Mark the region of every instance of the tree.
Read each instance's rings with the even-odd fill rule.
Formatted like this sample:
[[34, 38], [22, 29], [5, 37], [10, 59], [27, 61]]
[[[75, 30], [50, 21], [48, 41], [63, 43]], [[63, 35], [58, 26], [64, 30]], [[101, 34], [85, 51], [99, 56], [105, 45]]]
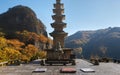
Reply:
[[19, 51], [12, 49], [14, 48], [7, 47], [5, 48], [4, 49], [4, 54], [7, 56], [8, 60], [18, 60], [21, 54]]
[[83, 56], [81, 56], [82, 52], [82, 47], [80, 47], [75, 49], [74, 48], [74, 53], [78, 58], [81, 57]]
[[7, 42], [8, 46], [14, 48], [16, 50], [22, 50], [24, 48], [21, 48], [25, 45], [22, 41], [21, 43], [18, 39], [10, 39], [12, 40], [7, 40]]
[[40, 34], [39, 37], [39, 41], [43, 43], [46, 43], [48, 40], [44, 35]]
[[2, 49], [7, 46], [7, 40], [5, 38], [1, 37], [0, 38], [0, 50], [4, 50]]
[[1, 32], [0, 33], [0, 37], [4, 37], [5, 35], [5, 33]]
[[40, 58], [41, 59], [47, 58], [46, 57], [46, 52], [44, 51], [39, 51], [38, 53], [37, 51], [36, 57]]
[[[30, 59], [34, 56], [35, 56], [38, 51], [38, 48], [37, 48], [33, 45], [30, 44], [26, 46], [21, 52], [22, 53], [21, 60], [25, 60], [30, 61]], [[26, 58], [23, 58], [24, 57]]]
[[43, 34], [39, 34], [39, 35], [33, 32], [29, 32], [25, 30], [21, 32], [16, 32], [17, 35], [20, 40], [28, 44], [34, 44], [34, 42], [38, 41], [42, 43], [46, 43], [48, 39], [47, 40], [47, 36], [46, 38]]
[[0, 62], [7, 61], [7, 57], [4, 53], [3, 50], [0, 50]]
[[30, 61], [30, 58], [23, 54], [20, 56], [20, 60], [26, 62]]
[[28, 39], [29, 37], [29, 32], [25, 30], [21, 32], [20, 31], [16, 32], [18, 40], [19, 38], [20, 40], [21, 41], [25, 43], [30, 39]]
[[101, 45], [100, 50], [103, 54], [105, 56], [107, 49], [107, 47], [103, 46], [102, 47]]
[[[27, 60], [27, 62], [30, 61], [30, 60], [35, 58], [35, 59], [39, 57], [41, 58], [45, 58], [46, 56], [46, 52], [42, 51], [38, 51], [38, 48], [31, 44], [28, 44], [26, 45], [22, 42], [17, 39], [9, 39], [9, 40], [3, 37], [0, 37], [0, 62], [5, 61], [10, 61], [8, 60], [12, 61], [17, 60], [21, 60], [26, 62]], [[42, 41], [42, 43], [46, 43], [44, 42], [48, 41], [48, 39], [42, 35], [40, 35], [40, 36], [36, 34], [31, 32], [27, 38], [25, 36], [25, 38], [29, 40], [29, 39], [33, 39], [37, 41]], [[27, 36], [28, 36], [28, 35], [24, 35], [28, 32], [24, 32], [25, 34], [23, 35]]]

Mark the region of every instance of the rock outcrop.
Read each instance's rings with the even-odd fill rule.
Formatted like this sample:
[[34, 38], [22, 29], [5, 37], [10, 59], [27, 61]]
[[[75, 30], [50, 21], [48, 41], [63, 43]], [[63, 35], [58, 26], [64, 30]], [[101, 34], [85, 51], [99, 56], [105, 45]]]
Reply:
[[46, 28], [44, 24], [43, 25], [42, 21], [37, 18], [36, 15], [33, 10], [28, 7], [20, 5], [16, 6], [12, 8], [9, 8], [9, 10], [7, 12], [0, 14], [0, 31], [5, 33], [7, 37], [8, 38], [12, 38], [16, 35], [14, 34], [18, 31], [21, 31], [26, 30], [30, 32], [34, 32], [38, 34], [42, 34], [41, 33], [46, 36], [47, 36]]

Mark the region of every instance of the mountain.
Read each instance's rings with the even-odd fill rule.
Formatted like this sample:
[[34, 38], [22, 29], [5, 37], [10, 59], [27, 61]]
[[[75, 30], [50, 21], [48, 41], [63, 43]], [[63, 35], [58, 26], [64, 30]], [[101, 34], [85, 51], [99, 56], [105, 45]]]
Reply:
[[107, 57], [120, 59], [120, 54], [119, 56], [120, 52], [120, 27], [115, 27], [113, 28], [109, 27], [109, 28], [97, 30], [95, 31], [79, 31], [76, 33], [66, 38], [65, 42], [65, 46], [71, 48], [77, 48], [82, 47], [83, 50], [82, 53], [85, 58], [89, 58], [89, 57], [94, 55], [95, 57], [96, 55], [102, 57]]
[[12, 38], [14, 37], [16, 32], [19, 31], [21, 31], [26, 30], [30, 32], [34, 32], [38, 34], [42, 34], [41, 33], [45, 35], [46, 37], [47, 35], [46, 28], [44, 24], [36, 17], [36, 15], [33, 10], [28, 7], [20, 5], [16, 6], [12, 8], [9, 8], [9, 10], [7, 12], [0, 14], [0, 31], [5, 33], [7, 37], [8, 38]]
[[69, 48], [77, 48], [81, 46], [84, 46], [91, 38], [91, 37], [94, 33], [94, 31], [79, 31], [74, 34], [70, 36], [65, 39], [65, 46]]

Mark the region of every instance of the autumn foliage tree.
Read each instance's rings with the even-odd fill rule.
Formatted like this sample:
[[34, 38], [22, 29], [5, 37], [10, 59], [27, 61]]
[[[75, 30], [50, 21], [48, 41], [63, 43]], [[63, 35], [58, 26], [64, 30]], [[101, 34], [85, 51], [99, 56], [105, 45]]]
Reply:
[[18, 37], [18, 39], [19, 39], [25, 43], [30, 44], [34, 44], [34, 42], [38, 41], [44, 43], [48, 42], [47, 41], [47, 37], [43, 36], [45, 35], [39, 34], [39, 35], [33, 32], [29, 32], [25, 30], [21, 32], [16, 32], [16, 33]]
[[0, 52], [0, 62], [6, 61], [7, 57], [1, 49]]
[[14, 48], [15, 50], [19, 50], [19, 51], [23, 49], [22, 47], [26, 46], [25, 45], [22, 41], [21, 43], [18, 39], [9, 39], [11, 40], [7, 40], [7, 42], [8, 46]]
[[[22, 55], [21, 60], [26, 61], [30, 61], [30, 59], [34, 56], [35, 56], [38, 51], [38, 48], [37, 48], [33, 45], [30, 44], [27, 46], [21, 51]], [[25, 58], [24, 59], [24, 57], [25, 57]]]
[[1, 32], [0, 33], [0, 37], [4, 37], [5, 35], [5, 33]]
[[26, 45], [22, 42], [18, 41], [20, 40], [14, 39], [10, 39], [10, 40], [3, 38], [5, 37], [0, 37], [0, 62], [7, 61], [19, 60], [23, 61], [27, 61], [27, 62], [31, 60], [32, 59], [34, 58], [32, 57], [37, 57], [33, 59], [35, 59], [39, 57], [40, 58], [44, 58], [45, 57], [45, 53], [41, 51], [38, 50], [38, 48], [31, 44]]
[[[26, 61], [28, 62], [35, 59], [40, 58], [42, 59], [46, 57], [46, 52], [41, 50], [38, 50], [40, 49], [33, 44], [29, 44], [32, 42], [30, 41], [37, 41], [41, 43], [44, 43], [51, 42], [51, 40], [47, 38], [43, 35], [41, 34], [39, 35], [33, 32], [24, 31], [22, 32], [17, 32], [19, 39], [15, 38], [17, 39], [6, 39], [3, 34], [2, 32], [0, 35], [0, 62], [6, 61], [10, 61], [19, 60], [25, 62], [23, 61], [27, 62]], [[22, 39], [23, 40], [22, 42], [18, 40]], [[27, 45], [26, 43], [27, 41]]]
[[0, 38], [0, 50], [4, 50], [2, 49], [7, 46], [7, 40], [5, 38], [1, 37]]
[[7, 58], [7, 60], [11, 60], [9, 61], [15, 60], [19, 60], [19, 59], [21, 55], [21, 54], [18, 50], [14, 50], [16, 49], [9, 47], [5, 47], [7, 48], [4, 48], [3, 54], [5, 54]]
[[[18, 44], [14, 41], [8, 40], [2, 37], [0, 37], [0, 60], [3, 61], [7, 60], [5, 61], [10, 60], [15, 60], [19, 59], [19, 58], [21, 54], [19, 51], [19, 48], [18, 50], [16, 44]], [[16, 41], [20, 43], [22, 42]], [[11, 43], [12, 42], [14, 43]]]

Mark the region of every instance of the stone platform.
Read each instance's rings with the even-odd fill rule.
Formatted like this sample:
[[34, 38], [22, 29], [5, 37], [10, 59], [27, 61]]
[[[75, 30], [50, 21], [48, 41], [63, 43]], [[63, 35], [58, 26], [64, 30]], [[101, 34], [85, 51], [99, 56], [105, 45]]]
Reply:
[[[38, 62], [40, 61], [38, 60], [29, 64], [23, 64], [19, 66], [4, 66], [0, 67], [0, 75], [120, 75], [120, 70], [119, 72], [120, 68], [120, 64], [109, 62], [111, 63], [100, 63], [100, 65], [98, 66], [94, 66], [90, 63], [85, 60], [77, 59], [76, 62], [76, 66], [67, 65], [65, 66], [60, 65], [48, 66], [50, 65], [46, 66], [40, 66]], [[60, 73], [60, 69], [64, 67], [67, 67], [76, 68], [77, 72], [75, 73]], [[91, 68], [95, 70], [95, 72], [87, 73], [80, 71], [81, 68]], [[36, 73], [32, 72], [37, 68], [47, 68], [47, 71], [45, 72], [40, 73]]]

